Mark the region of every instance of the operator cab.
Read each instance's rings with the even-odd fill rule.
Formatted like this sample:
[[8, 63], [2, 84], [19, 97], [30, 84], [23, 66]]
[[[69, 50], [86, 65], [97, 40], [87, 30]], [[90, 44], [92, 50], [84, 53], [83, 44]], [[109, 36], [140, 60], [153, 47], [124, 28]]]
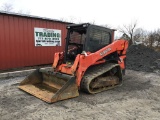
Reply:
[[94, 53], [95, 52], [99, 50], [105, 46], [111, 43], [112, 39], [112, 33], [115, 31], [107, 28], [94, 25], [92, 25], [88, 23], [83, 23], [85, 24], [72, 24], [67, 26], [68, 31], [66, 41], [66, 46], [65, 51], [68, 51], [65, 53], [65, 57], [64, 62], [67, 63], [65, 62], [72, 64], [74, 61], [77, 55], [82, 53], [83, 51], [88, 52]]

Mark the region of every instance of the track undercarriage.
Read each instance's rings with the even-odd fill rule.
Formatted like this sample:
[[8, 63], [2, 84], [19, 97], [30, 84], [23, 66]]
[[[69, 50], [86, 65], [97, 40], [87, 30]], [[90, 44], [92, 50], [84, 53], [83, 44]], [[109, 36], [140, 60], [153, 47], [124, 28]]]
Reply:
[[122, 76], [120, 68], [118, 64], [112, 63], [106, 63], [108, 64], [103, 64], [91, 67], [92, 68], [89, 68], [85, 74], [82, 80], [81, 85], [81, 89], [86, 92], [89, 93], [93, 94], [96, 93], [104, 91], [115, 87], [122, 84]]

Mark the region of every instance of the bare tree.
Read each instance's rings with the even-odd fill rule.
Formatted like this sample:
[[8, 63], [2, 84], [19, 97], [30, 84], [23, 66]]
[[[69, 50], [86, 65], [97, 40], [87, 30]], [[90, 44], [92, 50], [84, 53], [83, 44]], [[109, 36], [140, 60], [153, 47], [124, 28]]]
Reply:
[[[13, 3], [3, 3], [2, 6], [0, 6], [1, 7], [0, 10], [7, 12], [15, 12], [14, 9], [13, 5], [14, 7]], [[17, 11], [17, 13], [26, 14], [30, 14], [30, 10], [25, 10], [21, 9]]]
[[124, 34], [122, 35], [124, 36], [128, 39], [126, 40], [129, 40], [129, 43], [130, 45], [134, 43], [134, 39], [133, 39], [135, 28], [136, 30], [137, 25], [137, 21], [134, 22], [128, 25], [123, 25], [123, 27], [119, 27], [119, 31]]
[[8, 12], [13, 12], [13, 5], [9, 3], [4, 3], [2, 6], [2, 10]]
[[78, 20], [79, 25], [80, 24], [83, 23], [80, 17]]
[[111, 28], [111, 26], [107, 24], [102, 24], [104, 25], [100, 25], [107, 28]]
[[148, 38], [146, 39], [147, 45], [148, 46], [151, 48], [155, 47], [153, 48], [159, 48], [160, 46], [160, 29], [156, 30], [154, 32], [150, 32], [148, 35]]
[[21, 9], [17, 12], [21, 14], [25, 14], [29, 15], [30, 14], [30, 10], [26, 10], [26, 11]]
[[68, 21], [72, 23], [76, 22], [75, 21], [75, 17], [73, 16], [69, 16]]
[[151, 32], [148, 36], [148, 41], [150, 49], [151, 48], [153, 47], [154, 39], [154, 33]]
[[157, 48], [160, 47], [160, 30], [159, 28], [156, 32], [156, 39], [157, 45], [156, 46]]
[[60, 18], [58, 19], [64, 22], [67, 22], [67, 19], [63, 17]]
[[157, 30], [152, 33], [153, 38], [152, 39], [152, 47], [157, 47], [157, 49], [160, 45], [160, 29]]
[[95, 20], [94, 20], [89, 23], [95, 25]]
[[144, 34], [144, 30], [141, 28], [137, 28], [134, 33], [133, 39], [135, 40], [133, 41], [142, 41]]

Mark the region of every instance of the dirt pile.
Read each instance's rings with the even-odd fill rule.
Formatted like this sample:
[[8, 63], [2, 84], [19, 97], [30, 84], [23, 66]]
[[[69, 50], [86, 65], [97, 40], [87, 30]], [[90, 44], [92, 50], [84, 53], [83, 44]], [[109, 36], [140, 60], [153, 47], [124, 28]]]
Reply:
[[126, 64], [126, 68], [129, 69], [140, 71], [149, 72], [156, 72], [160, 73], [160, 52], [157, 52], [152, 49], [145, 47], [147, 46], [139, 45], [133, 45], [128, 48], [127, 57]]

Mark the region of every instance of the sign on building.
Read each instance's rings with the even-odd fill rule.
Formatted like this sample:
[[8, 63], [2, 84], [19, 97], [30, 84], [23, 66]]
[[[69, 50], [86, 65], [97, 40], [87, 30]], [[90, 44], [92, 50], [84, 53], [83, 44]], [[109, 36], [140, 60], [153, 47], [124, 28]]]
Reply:
[[35, 43], [35, 46], [61, 46], [61, 30], [54, 29], [40, 28], [34, 28]]

